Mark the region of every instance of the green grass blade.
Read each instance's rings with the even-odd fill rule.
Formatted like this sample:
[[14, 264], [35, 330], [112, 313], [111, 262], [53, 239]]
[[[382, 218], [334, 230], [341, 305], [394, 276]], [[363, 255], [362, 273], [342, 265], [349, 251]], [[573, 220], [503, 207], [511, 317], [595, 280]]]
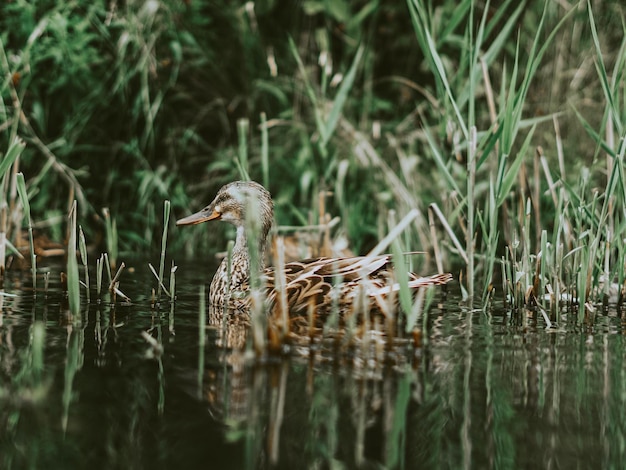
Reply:
[[427, 23], [425, 9], [420, 0], [408, 0], [409, 7], [414, 28], [418, 37], [423, 39], [425, 43], [425, 47], [423, 51], [427, 56], [434, 69], [433, 71], [445, 90], [446, 95], [453, 109], [460, 127], [466, 140], [469, 136], [468, 127], [458, 106], [449, 82], [443, 61], [437, 49], [435, 42], [426, 26]]
[[424, 134], [426, 138], [433, 157], [441, 175], [447, 183], [450, 189], [454, 191], [458, 194], [464, 194], [459, 187], [447, 166], [443, 156], [439, 150], [439, 147], [434, 137], [426, 124], [423, 128]]
[[166, 200], [164, 203], [164, 217], [162, 237], [161, 250], [160, 262], [159, 267], [159, 284], [157, 290], [157, 298], [160, 299], [161, 291], [162, 290], [161, 286], [163, 282], [164, 267], [165, 261], [166, 252], [167, 244], [167, 239], [169, 223], [170, 213], [170, 201]]
[[[400, 304], [405, 315], [408, 316], [412, 310], [412, 299], [410, 290], [408, 284], [409, 281], [408, 272], [405, 259], [399, 237], [397, 237], [392, 243], [392, 252], [394, 267], [394, 271], [396, 275], [395, 281], [399, 284], [400, 288], [399, 294]], [[395, 221], [390, 212], [390, 228], [396, 226]]]
[[267, 123], [267, 117], [265, 112], [262, 112], [260, 116], [261, 144], [261, 155], [262, 177], [263, 186], [266, 188], [269, 188], [269, 139]]
[[[589, 19], [589, 23], [596, 52], [596, 58], [595, 63], [603, 92], [609, 106], [610, 113], [619, 135], [622, 135], [623, 131], [623, 126], [620, 115], [606, 69], [603, 59], [603, 55], [601, 49], [595, 21], [590, 0], [587, 3], [587, 8]], [[622, 47], [619, 49], [623, 50], [623, 46], [624, 42], [622, 42]], [[623, 58], [619, 58], [618, 61], [623, 61]]]
[[350, 68], [343, 80], [335, 98], [333, 106], [328, 116], [322, 138], [321, 145], [326, 146], [336, 127], [346, 101], [354, 83], [357, 71], [365, 50], [364, 46], [361, 46], [357, 51]]
[[248, 155], [248, 144], [249, 122], [248, 118], [242, 118], [237, 120], [237, 131], [239, 147], [238, 152], [238, 157], [241, 168], [243, 169], [246, 175], [249, 174]]
[[320, 110], [318, 101], [316, 97], [315, 92], [311, 84], [305, 67], [299, 55], [296, 44], [291, 37], [288, 37], [288, 42], [290, 50], [296, 62], [304, 83], [305, 90], [313, 107], [315, 120], [318, 131], [323, 141], [327, 141], [325, 134], [325, 129], [326, 129]]
[[581, 124], [585, 130], [600, 147], [608, 154], [613, 157], [615, 157], [615, 152], [595, 129], [584, 117], [576, 108], [572, 106], [573, 111]]
[[508, 196], [509, 192], [513, 186], [518, 176], [519, 170], [527, 151], [536, 127], [534, 126], [528, 134], [516, 158], [501, 180], [497, 182], [497, 206], [500, 207]]
[[80, 313], [80, 285], [77, 252], [77, 225], [76, 220], [77, 216], [76, 201], [74, 201], [69, 215], [70, 232], [68, 244], [67, 277], [68, 300], [71, 314], [77, 317]]
[[36, 295], [36, 257], [34, 248], [33, 231], [30, 207], [23, 173], [19, 172], [16, 176], [17, 188], [18, 194], [24, 210], [25, 216], [27, 217], [28, 225], [29, 240], [31, 260], [31, 268], [33, 288], [33, 294]]
[[89, 273], [87, 253], [87, 249], [85, 236], [83, 231], [82, 226], [79, 225], [79, 249], [81, 260], [83, 265], [85, 282], [87, 304], [91, 303], [90, 302], [90, 286]]
[[26, 145], [23, 140], [18, 137], [13, 140], [13, 141], [9, 147], [6, 154], [0, 162], [0, 176], [3, 176], [20, 155], [24, 149]]

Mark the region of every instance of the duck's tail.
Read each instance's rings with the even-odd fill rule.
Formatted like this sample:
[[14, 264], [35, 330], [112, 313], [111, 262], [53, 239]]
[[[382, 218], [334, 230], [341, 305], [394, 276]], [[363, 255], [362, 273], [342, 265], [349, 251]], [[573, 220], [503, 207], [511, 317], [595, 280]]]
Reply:
[[[448, 284], [453, 278], [451, 273], [445, 273], [422, 277], [416, 276], [408, 281], [409, 288], [413, 289], [430, 286], [443, 285]], [[398, 292], [400, 289], [400, 283], [394, 283], [394, 284], [382, 286], [375, 289], [369, 290], [368, 294], [373, 297], [375, 297], [387, 295], [392, 292]]]

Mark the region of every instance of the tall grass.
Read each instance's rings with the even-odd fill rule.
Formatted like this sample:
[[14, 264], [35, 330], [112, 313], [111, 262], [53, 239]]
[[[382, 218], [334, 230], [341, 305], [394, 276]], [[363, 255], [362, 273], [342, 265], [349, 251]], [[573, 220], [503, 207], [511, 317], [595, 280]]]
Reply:
[[7, 246], [10, 242], [7, 235], [9, 229], [8, 222], [10, 214], [9, 211], [8, 184], [10, 176], [10, 171], [12, 167], [18, 159], [25, 147], [25, 143], [18, 137], [13, 135], [7, 150], [0, 162], [0, 247], [0, 277], [4, 278], [5, 264], [7, 251]]
[[[533, 114], [534, 96], [540, 93], [547, 65], [562, 60], [557, 42], [570, 38], [570, 24], [581, 25], [576, 8], [562, 11], [547, 1], [529, 12], [510, 1], [480, 9], [467, 0], [450, 16], [446, 4], [435, 8], [419, 0], [407, 1], [414, 34], [433, 82], [425, 87], [414, 86], [428, 99], [428, 106], [418, 105], [407, 119], [419, 117], [418, 129], [391, 120], [383, 141], [372, 122], [372, 131], [355, 120], [360, 81], [371, 52], [364, 44], [355, 45], [339, 70], [329, 66], [328, 50], [320, 39], [317, 65], [306, 48], [290, 37], [287, 45], [299, 73], [294, 82], [300, 112], [290, 111], [292, 130], [282, 131], [283, 122], [262, 117], [259, 133], [249, 129], [247, 120], [237, 120], [238, 150], [233, 166], [245, 180], [256, 172], [266, 184], [275, 185], [279, 219], [287, 213], [306, 221], [305, 212], [322, 211], [311, 199], [311, 191], [332, 188], [343, 227], [374, 254], [391, 246], [400, 284], [399, 301], [407, 317], [407, 331], [419, 324], [424, 294], [413, 301], [406, 287], [403, 253], [419, 246], [428, 253], [418, 265], [420, 269], [459, 267], [461, 286], [470, 306], [477, 302], [487, 311], [496, 298], [517, 312], [536, 307], [548, 328], [560, 320], [564, 305], [577, 321], [593, 323], [595, 302], [608, 302], [616, 285], [619, 289], [624, 282], [622, 205], [624, 201], [623, 139], [615, 143], [615, 130], [621, 135], [622, 82], [607, 75], [591, 4], [587, 9], [588, 44], [598, 54], [597, 78], [589, 77], [587, 69], [578, 71], [599, 84], [608, 107], [599, 125], [606, 129], [606, 142], [578, 110], [563, 109], [565, 104]], [[584, 146], [608, 153], [607, 160], [580, 161], [567, 169], [565, 153], [575, 147], [564, 143], [560, 130], [563, 122], [570, 126], [582, 124], [591, 139]], [[256, 351], [264, 350], [266, 319], [256, 309], [252, 320]], [[293, 185], [283, 185], [277, 170], [282, 157], [289, 162]], [[383, 239], [387, 228], [395, 226], [396, 214], [404, 215], [400, 238], [395, 230]], [[533, 27], [519, 32], [516, 28], [523, 15], [531, 15]], [[616, 58], [612, 77], [623, 77], [623, 59]], [[337, 319], [331, 315], [324, 331], [333, 331]], [[393, 316], [387, 316], [386, 333], [394, 332]], [[252, 249], [252, 273], [260, 255]], [[353, 330], [346, 328], [346, 343], [351, 341]], [[301, 203], [291, 197], [292, 191], [303, 196]], [[286, 137], [298, 142], [290, 149]], [[285, 326], [285, 319], [276, 318], [276, 324]], [[278, 267], [284, 263], [279, 248]], [[297, 146], [294, 157], [286, 155]], [[270, 180], [269, 167], [276, 168]], [[626, 50], [624, 38], [619, 51]], [[259, 141], [259, 152], [252, 144]], [[451, 51], [460, 51], [457, 59]]]

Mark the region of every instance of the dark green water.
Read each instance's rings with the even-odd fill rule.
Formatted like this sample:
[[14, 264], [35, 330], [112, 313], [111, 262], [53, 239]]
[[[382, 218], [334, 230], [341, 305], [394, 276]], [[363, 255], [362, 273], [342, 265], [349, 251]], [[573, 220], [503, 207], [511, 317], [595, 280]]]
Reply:
[[[48, 297], [40, 293], [35, 301], [23, 285], [29, 285], [29, 275], [11, 275], [4, 291], [17, 297], [4, 297], [0, 317], [0, 468], [92, 469], [101, 468], [214, 468], [218, 469], [289, 468], [626, 468], [626, 382], [624, 326], [614, 311], [599, 314], [593, 327], [580, 328], [566, 321], [550, 332], [531, 316], [495, 310], [489, 315], [460, 307], [453, 287], [444, 304], [430, 310], [428, 345], [418, 350], [407, 349], [405, 360], [388, 365], [343, 355], [342, 359], [293, 357], [261, 364], [221, 346], [241, 340], [241, 329], [207, 326], [205, 350], [200, 355], [198, 326], [200, 286], [210, 277], [209, 268], [183, 265], [177, 271], [178, 298], [171, 323], [169, 302], [152, 310], [149, 293], [155, 285], [146, 263], [135, 263], [135, 271], [123, 273], [120, 288], [133, 299], [132, 305], [93, 305], [83, 313], [80, 323], [68, 323], [54, 269]], [[36, 331], [44, 331], [43, 370], [36, 375]], [[142, 335], [145, 331], [163, 347], [160, 354]]]

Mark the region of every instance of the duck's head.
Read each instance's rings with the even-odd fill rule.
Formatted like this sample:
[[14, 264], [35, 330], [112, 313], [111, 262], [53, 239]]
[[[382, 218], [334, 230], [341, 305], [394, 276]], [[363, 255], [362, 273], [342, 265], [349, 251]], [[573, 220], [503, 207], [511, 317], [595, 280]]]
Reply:
[[250, 181], [236, 181], [223, 186], [210, 204], [198, 212], [177, 221], [177, 226], [198, 224], [204, 222], [214, 220], [220, 220], [228, 222], [238, 227], [247, 228], [251, 227], [259, 230], [260, 239], [266, 238], [272, 225], [273, 215], [273, 204], [270, 193], [258, 183]]

